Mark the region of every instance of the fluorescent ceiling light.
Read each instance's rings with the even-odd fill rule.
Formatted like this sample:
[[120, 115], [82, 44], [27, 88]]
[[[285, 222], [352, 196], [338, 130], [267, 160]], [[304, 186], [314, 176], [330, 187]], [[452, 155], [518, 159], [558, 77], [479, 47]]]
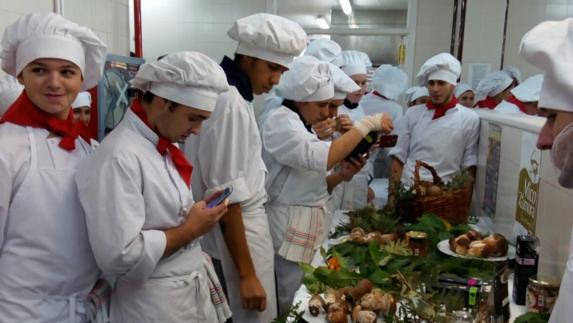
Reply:
[[350, 15], [352, 12], [352, 7], [350, 3], [350, 0], [339, 0], [340, 5], [345, 15]]
[[321, 29], [329, 29], [330, 27], [327, 21], [322, 16], [318, 16], [316, 19], [316, 21], [318, 25]]

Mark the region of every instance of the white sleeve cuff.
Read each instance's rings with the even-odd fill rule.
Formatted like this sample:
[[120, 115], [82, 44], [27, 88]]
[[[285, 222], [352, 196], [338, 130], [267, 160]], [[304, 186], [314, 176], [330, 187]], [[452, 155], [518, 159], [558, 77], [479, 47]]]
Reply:
[[219, 186], [212, 188], [208, 188], [205, 193], [204, 198], [205, 200], [211, 195], [218, 191], [227, 188], [225, 187], [233, 186], [233, 191], [229, 199], [229, 203], [232, 204], [241, 203], [248, 200], [252, 195], [251, 190], [250, 190], [244, 177], [241, 177], [233, 181], [227, 182]]
[[158, 263], [164, 254], [166, 246], [166, 237], [164, 232], [159, 230], [147, 230], [141, 232], [143, 243], [143, 250], [139, 260], [131, 270], [124, 275], [124, 278], [128, 280], [145, 280], [153, 273]]

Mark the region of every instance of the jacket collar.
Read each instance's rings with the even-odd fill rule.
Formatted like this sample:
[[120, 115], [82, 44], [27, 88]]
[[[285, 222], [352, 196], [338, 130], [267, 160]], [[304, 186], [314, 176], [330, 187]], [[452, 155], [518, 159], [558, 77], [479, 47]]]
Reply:
[[236, 87], [239, 92], [245, 101], [252, 101], [254, 97], [250, 81], [247, 74], [239, 67], [237, 63], [225, 55], [220, 65], [224, 71], [226, 75], [228, 84]]

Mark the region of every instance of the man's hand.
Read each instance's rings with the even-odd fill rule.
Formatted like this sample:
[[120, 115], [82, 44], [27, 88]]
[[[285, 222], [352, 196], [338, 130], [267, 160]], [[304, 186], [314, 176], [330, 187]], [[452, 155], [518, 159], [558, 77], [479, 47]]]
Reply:
[[336, 120], [331, 118], [328, 118], [328, 119], [318, 122], [312, 125], [312, 127], [317, 135], [319, 139], [324, 140], [329, 138], [332, 136], [336, 129]]
[[342, 161], [342, 167], [340, 171], [341, 177], [342, 175], [343, 180], [347, 182], [351, 180], [355, 174], [359, 172], [366, 164], [367, 163], [367, 159], [362, 156], [357, 157], [359, 158], [351, 158], [350, 161]]
[[338, 126], [337, 130], [342, 134], [348, 131], [353, 128], [354, 123], [350, 117], [344, 114], [342, 114], [338, 116]]
[[242, 308], [250, 310], [256, 310], [260, 312], [264, 311], [266, 308], [266, 293], [263, 287], [258, 279], [255, 275], [250, 275], [245, 277], [241, 277], [240, 282], [240, 292], [242, 300]]

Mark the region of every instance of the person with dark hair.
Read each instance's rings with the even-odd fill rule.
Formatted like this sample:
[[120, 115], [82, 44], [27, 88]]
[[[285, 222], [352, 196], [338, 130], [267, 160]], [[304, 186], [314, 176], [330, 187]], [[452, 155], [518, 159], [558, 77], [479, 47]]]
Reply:
[[144, 92], [142, 100], [135, 100], [123, 119], [79, 169], [76, 180], [82, 206], [85, 211], [87, 230], [95, 259], [105, 275], [115, 280], [111, 301], [110, 322], [225, 322], [231, 315], [212, 265], [204, 257], [199, 241], [204, 234], [212, 228], [227, 211], [228, 200], [209, 208], [206, 201], [195, 202], [190, 186], [192, 167], [183, 154], [173, 143], [199, 133], [202, 123], [211, 116], [218, 94], [229, 89], [222, 69], [207, 56], [197, 52], [181, 52], [168, 55], [161, 60], [142, 65], [131, 82], [134, 87]]
[[207, 253], [214, 258], [214, 263], [220, 265], [230, 301], [234, 323], [264, 323], [272, 321], [276, 316], [275, 282], [272, 243], [267, 216], [264, 205], [267, 199], [267, 194], [264, 188], [267, 170], [261, 157], [261, 141], [251, 101], [257, 95], [269, 92], [279, 81], [283, 72], [287, 70], [294, 58], [302, 52], [306, 45], [306, 34], [300, 25], [288, 19], [274, 15], [261, 13], [238, 19], [226, 33], [238, 43], [234, 60], [225, 56], [221, 64], [231, 89], [219, 96], [212, 116], [203, 126], [201, 135], [187, 139], [186, 152], [196, 171], [193, 177], [193, 193], [199, 198], [228, 187], [233, 189], [230, 199], [229, 212], [215, 228], [201, 241]]

